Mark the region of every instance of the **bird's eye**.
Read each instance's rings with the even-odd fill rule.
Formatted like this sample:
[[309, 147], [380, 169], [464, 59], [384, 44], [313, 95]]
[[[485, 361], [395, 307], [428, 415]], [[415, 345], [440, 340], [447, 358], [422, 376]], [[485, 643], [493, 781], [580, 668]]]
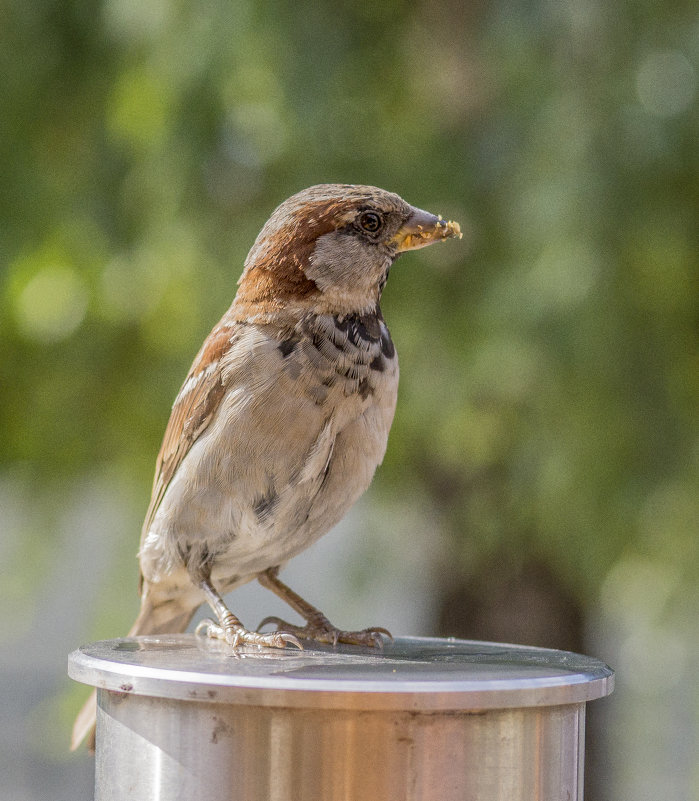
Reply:
[[359, 225], [364, 230], [371, 233], [375, 233], [380, 230], [383, 224], [383, 221], [379, 213], [368, 211], [361, 214], [359, 218]]

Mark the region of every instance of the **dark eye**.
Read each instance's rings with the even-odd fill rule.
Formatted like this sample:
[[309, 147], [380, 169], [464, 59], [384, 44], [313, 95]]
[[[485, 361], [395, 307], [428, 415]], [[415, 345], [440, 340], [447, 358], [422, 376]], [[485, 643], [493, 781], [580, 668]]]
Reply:
[[383, 221], [379, 213], [368, 211], [361, 214], [359, 218], [359, 224], [362, 229], [370, 233], [374, 233], [380, 230], [383, 224]]

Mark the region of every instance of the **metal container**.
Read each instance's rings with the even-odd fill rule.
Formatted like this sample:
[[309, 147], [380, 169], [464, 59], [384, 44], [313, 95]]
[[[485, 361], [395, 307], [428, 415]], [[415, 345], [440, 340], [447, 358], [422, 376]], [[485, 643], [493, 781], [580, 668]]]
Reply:
[[539, 801], [582, 801], [583, 791], [585, 703], [612, 692], [613, 671], [598, 660], [568, 652], [452, 639], [398, 638], [379, 651], [354, 647], [244, 650], [233, 656], [225, 645], [188, 634], [128, 638], [90, 644], [69, 655], [69, 675], [76, 680], [97, 687], [96, 801], [185, 801]]

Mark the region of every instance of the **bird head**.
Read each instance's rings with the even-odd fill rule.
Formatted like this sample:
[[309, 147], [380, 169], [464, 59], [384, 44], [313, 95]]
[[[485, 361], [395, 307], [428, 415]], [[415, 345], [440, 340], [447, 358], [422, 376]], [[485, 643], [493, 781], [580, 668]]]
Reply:
[[312, 307], [314, 311], [336, 314], [363, 313], [376, 307], [392, 263], [401, 253], [453, 237], [462, 237], [459, 225], [412, 206], [397, 195], [372, 186], [324, 184], [311, 187], [290, 197], [276, 209], [262, 229], [247, 257], [236, 301], [251, 311], [250, 304], [261, 304], [262, 309], [270, 311], [291, 305]]

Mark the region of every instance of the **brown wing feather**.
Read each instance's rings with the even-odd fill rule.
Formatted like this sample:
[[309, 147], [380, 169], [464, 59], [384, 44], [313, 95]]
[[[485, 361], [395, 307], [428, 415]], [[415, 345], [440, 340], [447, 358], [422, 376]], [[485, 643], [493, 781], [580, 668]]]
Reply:
[[206, 428], [213, 417], [225, 392], [219, 363], [222, 356], [230, 346], [236, 328], [219, 324], [212, 331], [203, 344], [174, 403], [157, 459], [151, 499], [142, 530], [142, 542], [148, 531], [169, 484], [192, 445]]

